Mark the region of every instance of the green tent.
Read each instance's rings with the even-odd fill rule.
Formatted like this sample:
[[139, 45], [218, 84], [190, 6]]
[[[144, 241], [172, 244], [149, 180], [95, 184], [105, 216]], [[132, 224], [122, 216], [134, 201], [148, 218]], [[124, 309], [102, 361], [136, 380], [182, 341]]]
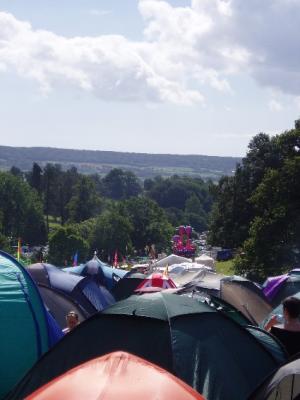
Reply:
[[38, 291], [30, 276], [18, 262], [4, 253], [0, 251], [0, 319], [1, 323], [0, 334], [0, 398], [4, 397], [26, 373], [45, 351], [49, 349], [48, 339], [47, 318], [45, 309]]
[[215, 309], [194, 299], [169, 293], [160, 292], [141, 296], [132, 296], [91, 317], [76, 328], [63, 339], [38, 362], [14, 390], [9, 399], [17, 399], [24, 398], [36, 389], [59, 375], [88, 360], [107, 353], [120, 350], [135, 354], [164, 368], [183, 380], [200, 392], [209, 400], [244, 400], [266, 376], [278, 367], [278, 362], [255, 337], [243, 327]]

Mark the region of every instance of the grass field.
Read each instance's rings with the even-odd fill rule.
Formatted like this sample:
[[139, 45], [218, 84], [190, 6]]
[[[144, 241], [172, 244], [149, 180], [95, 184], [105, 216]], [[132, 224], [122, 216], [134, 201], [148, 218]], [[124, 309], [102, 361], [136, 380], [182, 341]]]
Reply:
[[232, 258], [231, 260], [225, 261], [217, 261], [216, 264], [216, 268], [217, 272], [226, 275], [233, 275], [234, 273], [233, 263], [234, 261]]

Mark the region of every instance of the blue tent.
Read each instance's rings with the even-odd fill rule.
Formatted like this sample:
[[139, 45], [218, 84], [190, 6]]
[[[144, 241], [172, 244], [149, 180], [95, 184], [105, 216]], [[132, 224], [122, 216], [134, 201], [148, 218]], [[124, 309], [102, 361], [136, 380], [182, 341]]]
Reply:
[[108, 291], [105, 287], [97, 285], [95, 282], [88, 277], [84, 277], [72, 274], [68, 274], [52, 265], [43, 263], [29, 265], [28, 270], [31, 275], [39, 287], [44, 287], [53, 289], [53, 293], [57, 292], [70, 298], [82, 309], [83, 313], [87, 316], [91, 315], [98, 311], [100, 311], [115, 303], [113, 296]]
[[0, 336], [0, 375], [1, 379], [0, 390], [0, 398], [10, 391], [18, 381], [32, 366], [62, 335], [62, 333], [45, 309], [42, 299], [34, 282], [23, 266], [10, 256], [0, 250], [0, 319], [1, 323]]
[[95, 255], [92, 260], [88, 261], [86, 264], [82, 264], [76, 267], [67, 267], [62, 270], [66, 272], [83, 276], [89, 276], [93, 278], [97, 282], [102, 282], [110, 291], [115, 286], [117, 282], [128, 274], [128, 271], [120, 269], [110, 267], [110, 266], [104, 263]]

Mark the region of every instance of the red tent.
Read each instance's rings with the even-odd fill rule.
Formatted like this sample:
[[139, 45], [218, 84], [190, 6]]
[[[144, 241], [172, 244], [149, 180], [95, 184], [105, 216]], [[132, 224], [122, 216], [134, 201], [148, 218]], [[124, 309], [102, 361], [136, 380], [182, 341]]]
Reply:
[[136, 290], [137, 291], [140, 289], [148, 288], [149, 287], [159, 287], [165, 289], [172, 288], [176, 288], [176, 286], [173, 280], [168, 276], [164, 274], [160, 273], [153, 273], [140, 283]]
[[124, 399], [133, 400], [204, 400], [204, 398], [188, 385], [165, 370], [151, 363], [140, 358], [124, 352], [115, 352], [89, 361], [71, 370], [50, 382], [26, 398], [28, 400], [55, 400], [59, 399], [78, 400], [126, 400]]

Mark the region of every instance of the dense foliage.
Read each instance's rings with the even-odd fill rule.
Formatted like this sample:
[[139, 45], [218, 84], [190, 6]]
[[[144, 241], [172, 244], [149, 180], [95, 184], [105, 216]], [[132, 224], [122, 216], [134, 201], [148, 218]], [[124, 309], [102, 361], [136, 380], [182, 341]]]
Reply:
[[45, 245], [49, 241], [49, 255], [48, 260], [58, 265], [69, 264], [74, 254], [78, 252], [80, 262], [97, 250], [100, 256], [111, 260], [116, 249], [121, 257], [132, 254], [145, 255], [153, 244], [158, 252], [169, 248], [170, 240], [176, 226], [180, 224], [192, 224], [196, 230], [200, 231], [207, 228], [208, 216], [212, 202], [210, 191], [212, 183], [208, 183], [199, 178], [180, 177], [176, 176], [165, 179], [160, 177], [145, 181], [145, 185], [131, 172], [115, 168], [102, 178], [98, 174], [82, 175], [75, 167], [65, 170], [58, 164], [48, 164], [42, 167], [35, 162], [30, 171], [24, 173], [18, 167], [13, 167], [10, 172], [2, 173], [0, 179], [0, 242], [2, 248], [7, 248], [8, 236], [15, 247], [18, 237], [22, 239], [23, 244]]
[[249, 150], [246, 157], [238, 167], [233, 177], [225, 177], [221, 179], [216, 190], [216, 196], [217, 200], [213, 208], [211, 224], [211, 243], [233, 248], [241, 248], [240, 255], [236, 260], [235, 266], [237, 273], [248, 274], [257, 279], [261, 279], [271, 274], [280, 273], [289, 269], [300, 263], [300, 140], [300, 130], [297, 122], [295, 129], [273, 137], [263, 134], [256, 135], [249, 144]]

